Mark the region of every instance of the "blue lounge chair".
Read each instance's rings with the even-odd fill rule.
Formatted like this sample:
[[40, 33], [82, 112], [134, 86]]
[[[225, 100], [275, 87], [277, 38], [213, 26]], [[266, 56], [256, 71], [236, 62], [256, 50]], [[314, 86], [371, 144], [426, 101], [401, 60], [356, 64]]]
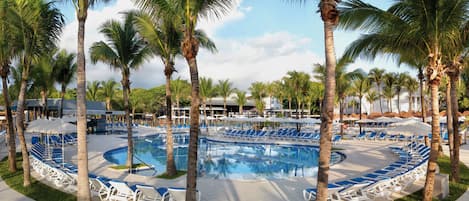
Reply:
[[[328, 190], [329, 200], [330, 200], [332, 196], [336, 196], [337, 198], [339, 197], [338, 192], [346, 187], [347, 186], [342, 186], [334, 184], [328, 184]], [[317, 188], [309, 188], [304, 190], [303, 189], [303, 193], [304, 199], [309, 201], [311, 200], [315, 200], [316, 198]]]

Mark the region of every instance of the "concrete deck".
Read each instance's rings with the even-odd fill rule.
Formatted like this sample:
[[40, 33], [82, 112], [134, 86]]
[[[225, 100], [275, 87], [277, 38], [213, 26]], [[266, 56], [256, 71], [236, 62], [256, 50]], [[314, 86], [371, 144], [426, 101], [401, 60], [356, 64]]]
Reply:
[[[202, 177], [198, 179], [197, 187], [202, 193], [202, 200], [209, 201], [215, 201], [224, 200], [228, 201], [247, 200], [265, 200], [280, 201], [303, 200], [302, 195], [303, 189], [312, 187], [316, 185], [316, 178], [298, 178], [263, 180], [234, 180], [206, 178]], [[392, 142], [368, 141], [346, 141], [333, 147], [344, 149], [340, 151], [344, 153], [348, 156], [343, 162], [331, 167], [330, 176], [330, 181], [332, 182], [360, 176], [366, 172], [371, 172], [384, 167], [397, 160], [397, 157], [391, 153], [387, 146], [402, 145], [402, 143]], [[150, 176], [130, 175], [125, 172], [121, 171], [112, 170], [108, 167], [112, 165], [103, 158], [103, 153], [108, 150], [120, 147], [125, 146], [127, 142], [124, 135], [90, 135], [88, 147], [89, 151], [89, 168], [92, 173], [116, 179], [125, 180], [131, 184], [138, 183], [143, 183], [156, 186], [168, 186], [185, 187], [186, 177], [184, 176], [174, 180], [167, 180], [159, 179]], [[76, 164], [76, 148], [73, 146], [68, 146], [65, 151], [66, 155], [66, 160]], [[139, 135], [145, 135], [154, 132], [150, 130], [139, 130]]]

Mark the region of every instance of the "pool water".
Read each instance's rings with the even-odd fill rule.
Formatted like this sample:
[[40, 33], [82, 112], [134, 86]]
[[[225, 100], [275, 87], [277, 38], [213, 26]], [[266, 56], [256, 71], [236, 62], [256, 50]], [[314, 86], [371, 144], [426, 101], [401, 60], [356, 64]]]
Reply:
[[[218, 179], [263, 179], [301, 177], [315, 177], [317, 174], [317, 167], [319, 155], [317, 146], [291, 145], [283, 145], [259, 143], [239, 143], [216, 141], [203, 138], [199, 141], [198, 158], [198, 171], [199, 177], [213, 178]], [[165, 136], [156, 135], [143, 138], [136, 138], [134, 141], [134, 163], [139, 163], [142, 161], [147, 164], [154, 166], [158, 174], [165, 172], [166, 164], [166, 157]], [[187, 165], [188, 141], [189, 137], [187, 134], [174, 136], [174, 156], [177, 169], [182, 170], [187, 170]], [[121, 165], [125, 163], [127, 156], [127, 147], [123, 147], [105, 152], [104, 157], [110, 162]], [[337, 152], [332, 152], [331, 163], [335, 164], [342, 161], [345, 156]]]

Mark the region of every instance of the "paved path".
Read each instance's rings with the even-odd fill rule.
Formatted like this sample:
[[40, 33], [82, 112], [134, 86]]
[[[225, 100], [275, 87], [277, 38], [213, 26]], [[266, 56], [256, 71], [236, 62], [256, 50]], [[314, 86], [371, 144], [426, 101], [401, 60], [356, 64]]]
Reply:
[[[17, 201], [33, 201], [33, 200], [23, 195], [12, 189], [0, 178], [0, 200]], [[0, 158], [7, 156], [6, 148], [5, 146], [1, 146], [0, 151]]]

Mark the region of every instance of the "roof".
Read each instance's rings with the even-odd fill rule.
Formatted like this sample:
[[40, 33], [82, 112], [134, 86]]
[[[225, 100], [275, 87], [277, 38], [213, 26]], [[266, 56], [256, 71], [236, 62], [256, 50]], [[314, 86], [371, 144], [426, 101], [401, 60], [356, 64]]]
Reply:
[[[92, 101], [86, 101], [86, 106], [88, 111], [89, 110], [106, 111], [106, 107], [104, 102]], [[26, 108], [42, 107], [42, 103], [43, 102], [38, 99], [27, 99], [25, 102]], [[47, 99], [47, 105], [49, 110], [58, 110], [60, 105], [60, 100], [62, 99]], [[64, 111], [69, 110], [76, 110], [77, 107], [76, 100], [64, 100], [64, 108], [63, 106]], [[12, 109], [16, 110], [17, 105], [17, 101], [14, 101]]]

